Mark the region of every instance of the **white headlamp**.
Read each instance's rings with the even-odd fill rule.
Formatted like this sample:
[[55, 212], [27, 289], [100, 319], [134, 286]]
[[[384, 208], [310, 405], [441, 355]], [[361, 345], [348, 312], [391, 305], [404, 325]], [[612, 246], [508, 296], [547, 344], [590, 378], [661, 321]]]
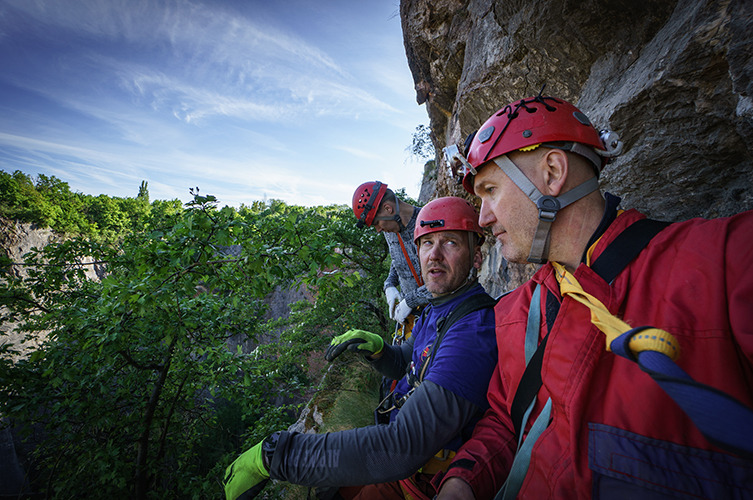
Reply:
[[476, 170], [468, 161], [460, 150], [460, 148], [456, 145], [451, 145], [443, 148], [443, 151], [446, 164], [450, 168], [453, 178], [462, 166], [462, 174], [465, 175], [468, 171], [474, 175], [478, 174]]

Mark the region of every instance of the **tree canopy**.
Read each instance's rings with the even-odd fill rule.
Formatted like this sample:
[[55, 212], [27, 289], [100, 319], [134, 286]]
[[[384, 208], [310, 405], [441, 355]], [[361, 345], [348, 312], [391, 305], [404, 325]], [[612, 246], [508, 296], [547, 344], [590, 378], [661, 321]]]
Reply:
[[150, 219], [151, 212], [156, 211], [158, 215], [173, 214], [182, 211], [182, 203], [178, 200], [149, 202], [148, 184], [144, 181], [138, 189], [135, 197], [120, 198], [103, 195], [93, 196], [71, 191], [68, 184], [53, 176], [40, 175], [35, 179], [17, 170], [11, 174], [0, 170], [0, 216], [18, 221], [35, 223], [40, 226], [48, 227], [60, 233], [105, 237], [111, 237], [129, 231], [139, 229], [139, 225]]
[[[293, 422], [299, 405], [317, 384], [321, 373], [308, 363], [334, 336], [353, 326], [387, 335], [391, 328], [380, 290], [390, 264], [385, 243], [375, 232], [355, 229], [351, 210], [345, 206], [303, 208], [275, 200], [235, 208], [219, 208], [215, 197], [196, 193], [185, 207], [161, 200], [150, 203], [144, 182], [136, 198], [123, 199], [72, 194], [64, 182], [41, 176], [35, 183], [21, 173], [0, 173], [2, 216], [45, 223], [76, 235], [28, 253], [23, 263], [28, 275], [22, 279], [5, 271], [0, 282], [1, 321], [20, 321], [20, 329], [37, 347], [24, 350], [0, 337], [0, 413], [12, 424], [26, 428], [37, 445], [31, 458], [38, 476], [31, 483], [52, 498], [96, 497], [163, 498], [216, 498], [221, 490], [218, 482], [225, 468], [241, 450]], [[287, 318], [269, 317], [265, 301], [273, 291], [292, 287], [305, 290], [309, 299], [296, 304]], [[82, 271], [92, 260], [105, 267], [105, 278], [93, 281]], [[277, 394], [287, 395], [281, 405]]]

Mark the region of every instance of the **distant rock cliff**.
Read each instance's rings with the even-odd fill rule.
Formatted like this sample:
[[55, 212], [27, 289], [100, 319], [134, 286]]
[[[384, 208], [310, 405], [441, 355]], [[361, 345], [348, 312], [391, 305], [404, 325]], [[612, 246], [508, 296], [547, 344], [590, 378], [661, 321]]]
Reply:
[[[623, 197], [623, 207], [638, 208], [653, 217], [666, 220], [724, 216], [753, 208], [753, 4], [750, 0], [608, 1], [536, 0], [401, 0], [400, 10], [406, 51], [419, 103], [426, 105], [437, 152], [449, 143], [459, 143], [495, 111], [514, 100], [535, 95], [546, 83], [546, 94], [560, 96], [577, 104], [599, 129], [608, 127], [620, 134], [625, 146], [624, 154], [608, 165], [601, 178], [602, 188]], [[530, 273], [534, 266], [507, 267], [492, 247], [488, 259], [484, 286], [498, 293], [513, 286]], [[437, 195], [467, 195], [448, 175], [444, 160], [438, 154]]]
[[[11, 276], [23, 278], [28, 277], [28, 270], [23, 266], [24, 256], [34, 248], [41, 249], [50, 243], [63, 240], [62, 236], [54, 232], [49, 228], [43, 228], [31, 223], [24, 223], [0, 218], [0, 251], [8, 257], [13, 264], [7, 271]], [[16, 331], [17, 326], [15, 322], [6, 321], [0, 323], [0, 331], [7, 335], [3, 338], [4, 342], [17, 345], [22, 345], [22, 335]], [[85, 259], [79, 264], [90, 279], [100, 279], [104, 276], [105, 270], [103, 265], [95, 262], [91, 259]], [[0, 279], [2, 279], [2, 273], [0, 273]]]

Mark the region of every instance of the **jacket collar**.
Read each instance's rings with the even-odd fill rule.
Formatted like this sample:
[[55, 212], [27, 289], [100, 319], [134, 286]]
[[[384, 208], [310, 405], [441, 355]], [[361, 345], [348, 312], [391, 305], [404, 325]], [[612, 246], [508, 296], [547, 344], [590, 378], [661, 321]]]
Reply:
[[609, 226], [614, 222], [617, 217], [617, 210], [621, 201], [620, 197], [615, 196], [607, 192], [605, 194], [605, 209], [601, 220], [595, 231], [589, 240], [583, 252], [581, 260], [582, 264], [587, 262], [586, 257], [589, 249], [606, 231]]

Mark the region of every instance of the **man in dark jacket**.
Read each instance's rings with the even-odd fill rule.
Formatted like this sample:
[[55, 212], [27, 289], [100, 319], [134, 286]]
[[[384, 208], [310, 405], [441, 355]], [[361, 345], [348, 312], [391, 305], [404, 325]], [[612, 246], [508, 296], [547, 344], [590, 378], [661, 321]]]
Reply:
[[[477, 282], [476, 275], [482, 260], [480, 248], [483, 238], [475, 208], [465, 199], [449, 197], [432, 201], [421, 210], [413, 236], [418, 246], [424, 283], [433, 296], [430, 305], [418, 321], [410, 340], [400, 345], [387, 345], [379, 335], [359, 330], [351, 330], [333, 340], [325, 358], [331, 360], [347, 349], [361, 353], [382, 373], [401, 381], [390, 423], [318, 435], [283, 432], [275, 433], [243, 454], [227, 468], [224, 484], [227, 500], [234, 500], [244, 493], [256, 495], [269, 478], [310, 486], [333, 487], [369, 486], [340, 489], [344, 498], [370, 499], [377, 498], [431, 498], [435, 492], [430, 483], [433, 473], [447, 466], [450, 458], [488, 406], [486, 399], [488, 382], [496, 362], [492, 301]], [[468, 305], [485, 306], [461, 316], [447, 328], [443, 328], [444, 318], [462, 305], [463, 313]], [[438, 330], [444, 334], [438, 341]]]

